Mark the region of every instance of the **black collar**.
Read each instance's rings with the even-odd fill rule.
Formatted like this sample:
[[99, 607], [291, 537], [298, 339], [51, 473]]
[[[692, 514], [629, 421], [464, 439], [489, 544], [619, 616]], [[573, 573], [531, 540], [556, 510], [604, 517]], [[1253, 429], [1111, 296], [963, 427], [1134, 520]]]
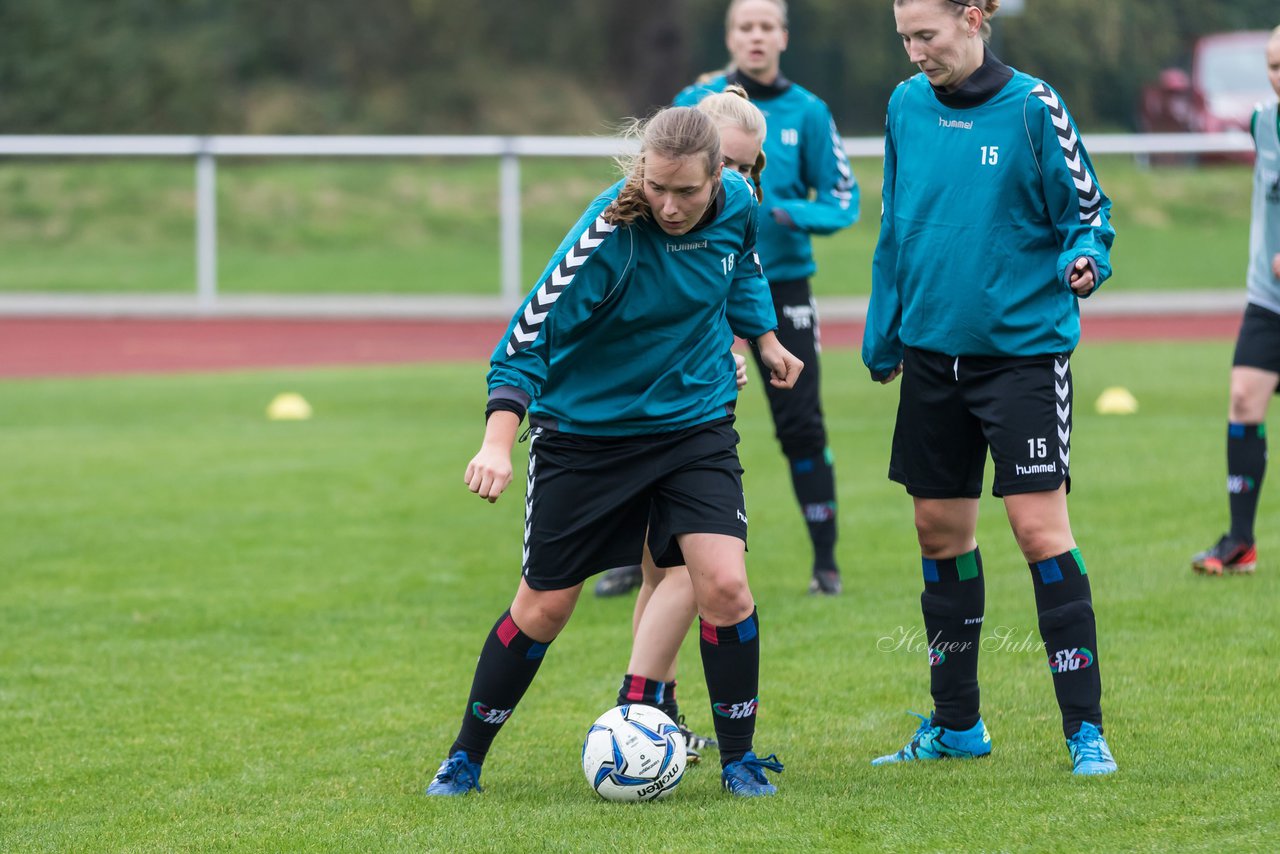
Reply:
[[739, 70], [735, 70], [726, 75], [727, 84], [736, 84], [743, 87], [752, 101], [772, 99], [784, 94], [793, 84], [779, 73], [773, 84], [765, 84], [758, 81]]
[[931, 84], [935, 96], [945, 106], [955, 109], [966, 109], [979, 106], [987, 102], [1003, 88], [1013, 76], [1013, 69], [1003, 63], [988, 49], [984, 48], [984, 62], [954, 91], [946, 91]]

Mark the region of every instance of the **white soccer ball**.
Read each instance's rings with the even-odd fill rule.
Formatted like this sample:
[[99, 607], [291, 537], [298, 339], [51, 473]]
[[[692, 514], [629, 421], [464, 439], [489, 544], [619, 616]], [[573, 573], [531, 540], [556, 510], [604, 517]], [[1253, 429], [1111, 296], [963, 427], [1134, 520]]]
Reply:
[[685, 740], [675, 723], [663, 712], [651, 706], [632, 704], [615, 707], [601, 715], [589, 729], [583, 747], [582, 760], [584, 773], [589, 784], [604, 799], [612, 801], [644, 801], [665, 797], [678, 785], [687, 766], [687, 754]]

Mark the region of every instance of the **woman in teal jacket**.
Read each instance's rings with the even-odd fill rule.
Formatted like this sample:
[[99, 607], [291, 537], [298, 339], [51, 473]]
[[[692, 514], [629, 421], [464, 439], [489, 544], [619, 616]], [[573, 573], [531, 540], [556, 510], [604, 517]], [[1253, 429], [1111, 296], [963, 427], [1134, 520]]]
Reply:
[[1111, 212], [1070, 114], [1054, 89], [1002, 63], [984, 45], [998, 0], [894, 0], [895, 24], [910, 59], [922, 72], [897, 86], [888, 106], [881, 231], [873, 263], [873, 284], [862, 353], [873, 379], [886, 383], [903, 376], [889, 472], [913, 497], [924, 584], [921, 604], [927, 636], [934, 710], [904, 748], [874, 763], [988, 755], [992, 740], [980, 716], [977, 668], [985, 601], [982, 564], [975, 537], [984, 466], [988, 450], [994, 462], [993, 494], [1003, 497], [1011, 527], [1031, 571], [1039, 621], [1075, 774], [1106, 774], [1117, 769], [1102, 733], [1096, 627], [1086, 566], [1073, 538], [1068, 513], [1072, 386], [1069, 358], [1080, 337], [1078, 302], [1110, 276]]
[[464, 473], [470, 491], [495, 502], [512, 480], [511, 452], [525, 412], [531, 424], [522, 564], [515, 600], [490, 630], [480, 655], [458, 735], [426, 794], [462, 795], [479, 788], [480, 769], [491, 743], [530, 685], [549, 646], [568, 622], [586, 578], [608, 567], [639, 562], [646, 540], [658, 566], [688, 565], [700, 614], [703, 664], [711, 702], [734, 712], [716, 720], [724, 787], [737, 797], [774, 794], [764, 770], [782, 770], [775, 757], [759, 758], [753, 751], [759, 663], [759, 627], [744, 562], [747, 521], [732, 417], [737, 394], [731, 345], [736, 334], [754, 342], [776, 385], [791, 387], [803, 366], [776, 341], [776, 321], [755, 252], [758, 205], [749, 181], [722, 167], [719, 135], [712, 120], [692, 108], [668, 108], [640, 127], [640, 153], [629, 165], [627, 177], [598, 197], [573, 227], [517, 313], [492, 356], [484, 441]]
[[[691, 106], [731, 85], [740, 85], [768, 122], [763, 148], [768, 164], [763, 174], [763, 207], [759, 251], [779, 321], [778, 340], [807, 365], [795, 389], [782, 393], [765, 384], [779, 442], [789, 464], [793, 486], [813, 546], [809, 592], [834, 595], [843, 587], [836, 558], [837, 514], [835, 479], [820, 396], [820, 330], [810, 280], [816, 269], [811, 246], [811, 235], [828, 235], [854, 224], [859, 214], [859, 191], [829, 109], [817, 96], [782, 76], [781, 55], [788, 45], [787, 6], [784, 0], [732, 0], [726, 15], [726, 44], [731, 57], [730, 71], [714, 74], [677, 94], [675, 104]], [[597, 595], [613, 595], [640, 583], [638, 572], [607, 575], [597, 587]]]
[[791, 473], [791, 482], [814, 549], [808, 592], [829, 595], [841, 593], [841, 577], [836, 555], [836, 478], [822, 407], [818, 312], [810, 279], [818, 268], [813, 259], [813, 234], [832, 234], [858, 222], [859, 191], [831, 112], [818, 96], [783, 76], [781, 64], [787, 45], [787, 6], [784, 0], [733, 0], [724, 16], [724, 42], [730, 51], [731, 67], [677, 94], [675, 104], [691, 105], [731, 85], [742, 86], [769, 126], [764, 138], [764, 215], [760, 223], [760, 255], [778, 317], [778, 340], [806, 364], [797, 387], [783, 394], [764, 384], [776, 434]]

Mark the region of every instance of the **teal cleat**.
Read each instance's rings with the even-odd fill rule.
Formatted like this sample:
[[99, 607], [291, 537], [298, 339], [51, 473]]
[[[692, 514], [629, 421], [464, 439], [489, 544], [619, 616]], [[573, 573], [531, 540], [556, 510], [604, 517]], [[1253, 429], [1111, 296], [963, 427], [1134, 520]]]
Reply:
[[1073, 765], [1073, 775], [1102, 775], [1114, 773], [1118, 768], [1100, 728], [1089, 722], [1083, 722], [1079, 730], [1067, 742]]
[[464, 795], [473, 790], [479, 792], [483, 791], [479, 784], [481, 764], [471, 762], [465, 751], [459, 750], [442, 763], [435, 777], [426, 790], [427, 796], [455, 796]]
[[741, 760], [731, 762], [722, 769], [722, 783], [724, 788], [737, 797], [757, 797], [775, 795], [778, 788], [769, 782], [764, 773], [764, 769], [776, 772], [782, 772], [784, 767], [774, 754], [762, 759], [757, 757], [753, 752], [747, 752]]
[[875, 758], [871, 764], [875, 766], [917, 760], [933, 760], [949, 758], [976, 758], [989, 755], [992, 749], [990, 735], [981, 719], [971, 728], [964, 730], [951, 730], [932, 725], [931, 718], [912, 713], [921, 720], [921, 724], [907, 745], [895, 753]]

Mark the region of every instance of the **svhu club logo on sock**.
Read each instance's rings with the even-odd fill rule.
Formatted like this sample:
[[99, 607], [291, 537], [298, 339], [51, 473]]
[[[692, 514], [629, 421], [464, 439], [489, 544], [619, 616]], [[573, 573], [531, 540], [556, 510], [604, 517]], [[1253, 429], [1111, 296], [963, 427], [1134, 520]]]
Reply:
[[1094, 654], [1085, 647], [1058, 650], [1048, 662], [1050, 669], [1056, 673], [1066, 673], [1086, 669], [1094, 663]]
[[472, 707], [472, 713], [483, 722], [487, 724], [498, 725], [503, 724], [511, 715], [514, 709], [494, 709], [486, 706], [479, 702], [475, 702]]
[[758, 703], [757, 697], [747, 701], [736, 703], [717, 703], [713, 705], [713, 711], [718, 715], [732, 719], [739, 719], [749, 717], [755, 714]]

